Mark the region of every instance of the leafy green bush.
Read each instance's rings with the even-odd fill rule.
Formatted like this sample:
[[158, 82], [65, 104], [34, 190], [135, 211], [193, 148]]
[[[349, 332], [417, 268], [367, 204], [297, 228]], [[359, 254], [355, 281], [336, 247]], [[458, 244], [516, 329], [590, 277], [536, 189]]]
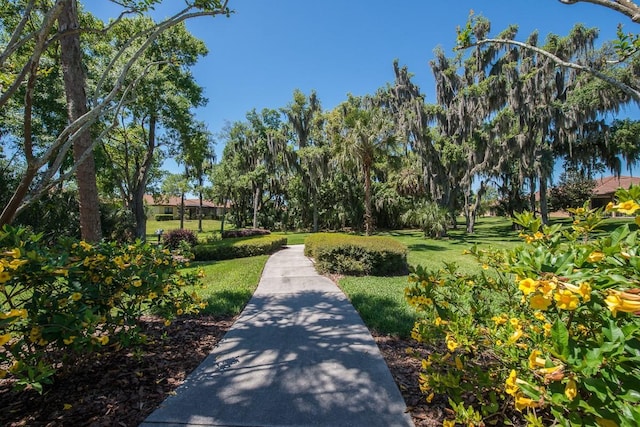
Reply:
[[287, 244], [287, 238], [282, 236], [270, 236], [229, 238], [214, 242], [205, 244], [200, 244], [193, 247], [193, 253], [196, 261], [222, 260], [260, 255], [271, 254]]
[[196, 236], [193, 231], [184, 229], [178, 229], [170, 231], [163, 236], [164, 244], [170, 249], [175, 249], [179, 248], [182, 242], [186, 243], [191, 247], [197, 245], [198, 241]]
[[371, 237], [326, 233], [310, 235], [305, 240], [305, 255], [315, 258], [317, 270], [323, 273], [330, 273], [356, 275], [387, 275], [405, 272], [407, 267], [406, 259], [407, 249], [403, 244], [391, 238], [375, 236]]
[[[515, 222], [523, 228], [521, 235], [526, 244], [505, 253], [473, 251], [487, 271], [475, 276], [460, 274], [453, 269], [436, 272], [417, 268], [408, 279], [412, 284], [406, 291], [408, 302], [425, 315], [425, 320], [416, 322], [413, 338], [440, 349], [422, 362], [421, 385], [429, 400], [437, 393], [448, 396], [456, 417], [447, 423], [478, 423], [504, 416], [506, 408], [512, 408], [512, 423], [525, 421], [530, 425], [636, 426], [640, 424], [640, 268], [640, 234], [625, 224], [610, 233], [597, 233], [603, 213], [584, 208], [570, 209], [575, 218], [569, 229], [562, 230], [560, 225], [545, 226], [530, 213], [517, 214]], [[618, 191], [618, 205], [610, 204], [606, 209], [629, 215], [640, 213], [640, 187]], [[467, 402], [474, 402], [475, 408], [464, 408]]]
[[173, 214], [156, 214], [155, 216], [155, 220], [158, 221], [166, 221], [173, 220]]
[[41, 392], [43, 384], [50, 383], [56, 370], [73, 363], [84, 354], [99, 351], [107, 346], [124, 347], [143, 341], [136, 324], [143, 313], [152, 311], [169, 321], [176, 315], [196, 312], [205, 305], [183, 289], [184, 285], [194, 285], [199, 281], [196, 274], [180, 274], [181, 263], [168, 251], [140, 242], [129, 245], [106, 243], [91, 245], [83, 241], [67, 240], [50, 247], [44, 244], [40, 236], [26, 230], [5, 226], [0, 233], [0, 378], [10, 377], [17, 388], [31, 386]]
[[246, 229], [226, 230], [222, 232], [222, 238], [228, 238], [249, 237], [256, 236], [269, 235], [270, 231], [266, 229], [251, 228], [253, 229]]

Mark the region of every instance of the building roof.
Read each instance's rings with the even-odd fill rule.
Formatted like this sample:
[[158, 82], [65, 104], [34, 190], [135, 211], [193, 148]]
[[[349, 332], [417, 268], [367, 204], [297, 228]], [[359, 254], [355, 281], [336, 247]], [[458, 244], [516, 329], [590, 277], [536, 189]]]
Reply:
[[622, 176], [618, 177], [612, 176], [604, 177], [600, 179], [595, 180], [596, 186], [593, 191], [594, 196], [609, 196], [614, 194], [619, 188], [628, 189], [632, 185], [640, 185], [640, 177]]
[[[151, 206], [174, 206], [176, 207], [181, 205], [181, 198], [173, 196], [166, 197], [166, 196], [153, 198], [155, 197], [153, 195], [145, 194], [144, 197], [144, 203]], [[199, 199], [185, 199], [185, 207], [199, 207], [200, 205]], [[221, 207], [213, 202], [207, 200], [203, 200], [202, 207], [208, 208], [212, 208]]]

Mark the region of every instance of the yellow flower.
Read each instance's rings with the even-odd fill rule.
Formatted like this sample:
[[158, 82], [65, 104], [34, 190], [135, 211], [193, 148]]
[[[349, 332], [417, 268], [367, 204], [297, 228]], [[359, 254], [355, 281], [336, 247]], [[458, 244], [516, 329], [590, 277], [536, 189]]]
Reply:
[[488, 270], [489, 268], [490, 267], [486, 264], [483, 264], [482, 267], [483, 270]]
[[16, 270], [21, 266], [27, 264], [29, 261], [25, 259], [19, 260], [21, 259], [15, 259], [8, 264], [8, 265], [12, 270]]
[[11, 279], [11, 275], [6, 271], [0, 271], [0, 283], [4, 283], [10, 280]]
[[604, 253], [603, 253], [599, 251], [593, 251], [587, 258], [587, 262], [594, 263], [601, 261], [605, 257]]
[[67, 403], [66, 402], [63, 406], [63, 409], [66, 410], [71, 410], [73, 406], [71, 404]]
[[109, 337], [106, 335], [102, 335], [98, 340], [102, 346], [107, 345], [109, 341]]
[[553, 326], [549, 323], [545, 323], [543, 327], [545, 332], [545, 336], [548, 336], [550, 334], [552, 327]]
[[5, 319], [17, 317], [26, 318], [27, 316], [27, 311], [24, 309], [11, 309], [10, 311], [5, 313], [1, 312], [0, 313], [0, 320]]
[[84, 241], [82, 241], [79, 243], [82, 248], [87, 251], [92, 249], [93, 247], [92, 245]]
[[577, 395], [577, 385], [575, 380], [571, 379], [570, 378], [566, 385], [565, 390], [565, 395], [570, 401], [574, 400]]
[[[536, 310], [541, 310], [543, 311], [548, 309], [552, 302], [550, 299], [539, 293], [536, 293], [530, 300], [530, 307]], [[541, 317], [543, 318], [538, 320], [544, 320], [544, 316]], [[538, 312], [535, 316], [537, 317]]]
[[538, 311], [534, 313], [534, 317], [538, 320], [541, 321], [545, 321], [546, 319], [544, 315], [544, 314], [539, 311]]
[[448, 335], [447, 335], [446, 339], [446, 343], [447, 347], [450, 351], [455, 351], [459, 346], [459, 345], [455, 340], [455, 339]]
[[614, 206], [614, 208], [616, 208], [618, 212], [628, 215], [632, 215], [636, 210], [640, 209], [640, 205], [638, 205], [635, 201], [631, 200], [629, 200]]
[[605, 210], [606, 211], [608, 212], [612, 210], [614, 206], [613, 202], [610, 202], [606, 205]]
[[134, 287], [138, 287], [142, 286], [142, 281], [141, 279], [137, 279], [133, 281], [132, 284]]
[[456, 422], [454, 421], [456, 420], [446, 420], [446, 418], [443, 422], [443, 427], [455, 427]]
[[630, 313], [636, 313], [640, 312], [640, 295], [633, 294], [614, 290], [609, 290], [609, 295], [606, 297], [605, 302], [615, 318], [618, 311]]
[[456, 356], [455, 359], [455, 363], [456, 367], [458, 370], [462, 370], [464, 366], [463, 365], [461, 358], [458, 356]]
[[165, 320], [164, 322], [164, 326], [166, 327], [170, 326], [172, 322], [169, 320]]
[[526, 295], [530, 294], [536, 290], [538, 286], [538, 282], [530, 278], [526, 278], [526, 279], [520, 281], [519, 284], [519, 289]]
[[510, 374], [505, 382], [505, 392], [510, 395], [515, 396], [519, 388], [517, 384], [517, 374], [515, 370], [511, 370]]
[[556, 281], [552, 281], [544, 280], [539, 282], [539, 286], [538, 290], [544, 295], [548, 297], [550, 297], [555, 289], [557, 288], [557, 284]]
[[574, 310], [578, 307], [579, 303], [578, 297], [569, 290], [564, 289], [554, 294], [554, 298], [556, 302], [557, 307], [563, 310]]
[[591, 292], [592, 290], [590, 284], [587, 282], [581, 282], [579, 286], [578, 292], [582, 298], [584, 302], [589, 302], [591, 297]]
[[509, 343], [512, 344], [516, 342], [522, 337], [523, 333], [522, 329], [518, 328], [509, 338]]
[[534, 369], [542, 367], [544, 367], [546, 363], [545, 359], [540, 357], [542, 353], [538, 350], [537, 349], [532, 351], [529, 357], [529, 367], [530, 369]]
[[71, 299], [74, 301], [79, 301], [82, 297], [82, 293], [78, 292], [76, 292], [71, 295]]
[[427, 403], [431, 403], [433, 399], [435, 396], [435, 394], [433, 392], [431, 393], [426, 397], [426, 401]]
[[73, 343], [76, 337], [75, 336], [71, 336], [69, 337], [63, 340], [63, 341], [65, 345], [69, 345]]
[[519, 393], [516, 395], [515, 404], [516, 410], [521, 411], [526, 408], [536, 408], [540, 406], [539, 402], [533, 400], [524, 396], [523, 394]]
[[509, 323], [515, 328], [519, 328], [520, 326], [520, 320], [516, 318], [511, 318], [510, 320], [509, 318]]
[[496, 326], [502, 325], [506, 323], [507, 321], [507, 317], [503, 315], [499, 316], [495, 316], [490, 319], [495, 322]]
[[438, 326], [445, 325], [449, 322], [442, 320], [441, 317], [436, 317], [436, 319], [434, 321], [435, 326]]
[[11, 257], [15, 259], [20, 258], [21, 254], [21, 252], [20, 248], [14, 248], [14, 249], [7, 251], [3, 252], [2, 256], [3, 255], [9, 257]]
[[148, 296], [149, 299], [153, 299], [157, 298], [157, 293], [155, 292], [150, 292]]
[[183, 309], [178, 309], [176, 312], [177, 315], [182, 315], [184, 313]]
[[0, 335], [0, 346], [5, 346], [3, 345], [10, 341], [12, 337], [10, 333], [6, 333], [8, 334]]

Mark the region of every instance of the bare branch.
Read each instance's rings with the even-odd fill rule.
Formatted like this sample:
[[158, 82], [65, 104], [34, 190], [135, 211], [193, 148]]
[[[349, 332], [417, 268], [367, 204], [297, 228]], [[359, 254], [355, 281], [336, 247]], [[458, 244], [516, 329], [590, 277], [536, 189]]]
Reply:
[[638, 23], [640, 22], [640, 7], [631, 0], [559, 0], [561, 3], [570, 5], [581, 2], [589, 3], [605, 7], [617, 11], [629, 17], [633, 22]]

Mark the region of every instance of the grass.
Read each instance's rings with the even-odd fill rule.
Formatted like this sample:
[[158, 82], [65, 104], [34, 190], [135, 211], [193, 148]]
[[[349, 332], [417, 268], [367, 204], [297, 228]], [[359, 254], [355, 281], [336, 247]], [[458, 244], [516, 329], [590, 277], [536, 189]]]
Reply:
[[231, 260], [194, 263], [187, 270], [194, 270], [203, 269], [205, 274], [200, 287], [193, 289], [188, 289], [188, 292], [196, 291], [209, 305], [200, 313], [221, 316], [234, 316], [240, 313], [251, 297], [256, 289], [265, 264], [268, 259], [267, 255], [253, 257], [233, 259]]
[[[165, 233], [172, 230], [180, 229], [180, 219], [165, 221], [157, 221], [153, 219], [148, 219], [146, 227], [146, 236], [148, 241], [153, 242], [157, 241], [156, 230], [160, 229], [164, 230]], [[203, 232], [198, 234], [200, 238], [204, 238], [208, 235], [211, 235], [215, 232], [220, 232], [221, 222], [220, 220], [203, 219], [202, 222]], [[198, 220], [190, 220], [184, 219], [184, 228], [198, 233]], [[232, 223], [225, 221], [225, 230], [231, 229], [235, 228]]]

